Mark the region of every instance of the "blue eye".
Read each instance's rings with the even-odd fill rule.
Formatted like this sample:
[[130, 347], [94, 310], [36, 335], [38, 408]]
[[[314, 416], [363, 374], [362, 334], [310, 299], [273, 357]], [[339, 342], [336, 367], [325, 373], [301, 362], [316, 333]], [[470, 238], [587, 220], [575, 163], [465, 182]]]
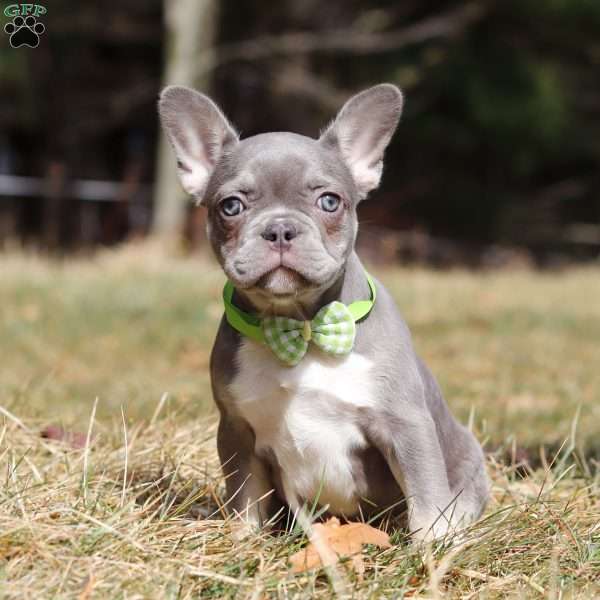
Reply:
[[341, 202], [340, 196], [332, 193], [325, 193], [319, 197], [317, 204], [318, 204], [319, 208], [326, 212], [335, 212], [338, 208]]
[[234, 196], [232, 196], [224, 199], [220, 204], [220, 209], [222, 213], [226, 216], [230, 217], [239, 215], [245, 208], [243, 204], [240, 199]]

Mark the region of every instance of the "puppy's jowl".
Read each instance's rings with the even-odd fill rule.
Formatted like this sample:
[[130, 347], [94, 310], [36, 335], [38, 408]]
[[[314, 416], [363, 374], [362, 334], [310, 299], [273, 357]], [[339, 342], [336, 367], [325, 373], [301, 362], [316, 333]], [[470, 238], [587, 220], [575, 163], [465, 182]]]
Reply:
[[160, 101], [160, 118], [176, 153], [182, 186], [208, 208], [208, 237], [229, 281], [224, 293], [225, 310], [211, 358], [212, 391], [220, 413], [218, 447], [230, 498], [229, 507], [253, 524], [261, 525], [284, 503], [295, 509], [306, 503], [327, 506], [330, 512], [350, 518], [362, 512], [365, 516], [395, 505], [407, 510], [409, 529], [419, 538], [437, 537], [478, 517], [487, 501], [488, 487], [481, 448], [472, 434], [452, 417], [432, 375], [415, 353], [407, 327], [383, 284], [369, 277], [354, 250], [357, 227], [356, 207], [380, 182], [384, 152], [399, 121], [403, 100], [398, 88], [384, 83], [352, 97], [318, 140], [291, 133], [266, 133], [241, 140], [217, 106], [207, 97], [186, 87], [165, 88]]

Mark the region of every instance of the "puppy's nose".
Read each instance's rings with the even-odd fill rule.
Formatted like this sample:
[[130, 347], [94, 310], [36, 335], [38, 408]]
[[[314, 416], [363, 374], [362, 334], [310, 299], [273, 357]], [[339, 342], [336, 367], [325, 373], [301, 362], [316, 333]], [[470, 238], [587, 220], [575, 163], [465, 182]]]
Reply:
[[298, 234], [296, 227], [294, 224], [288, 221], [277, 221], [269, 224], [261, 234], [261, 237], [270, 243], [272, 247], [282, 250], [287, 249], [291, 246], [291, 242]]

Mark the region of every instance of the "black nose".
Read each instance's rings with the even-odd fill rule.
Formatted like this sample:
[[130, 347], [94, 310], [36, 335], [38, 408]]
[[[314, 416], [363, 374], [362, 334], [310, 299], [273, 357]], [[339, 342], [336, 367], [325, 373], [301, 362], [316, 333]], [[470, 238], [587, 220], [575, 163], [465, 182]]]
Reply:
[[291, 245], [291, 241], [298, 235], [296, 227], [294, 224], [288, 221], [276, 221], [269, 224], [261, 234], [261, 237], [279, 249], [288, 249]]

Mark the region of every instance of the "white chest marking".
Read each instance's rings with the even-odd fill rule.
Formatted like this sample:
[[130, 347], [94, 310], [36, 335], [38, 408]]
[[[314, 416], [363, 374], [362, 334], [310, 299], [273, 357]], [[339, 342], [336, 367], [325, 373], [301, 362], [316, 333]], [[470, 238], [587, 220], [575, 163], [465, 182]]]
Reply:
[[236, 402], [237, 409], [253, 428], [256, 435], [256, 451], [269, 447], [277, 458], [286, 495], [292, 495], [296, 498], [286, 498], [289, 503], [299, 499], [312, 500], [318, 495], [320, 505], [330, 504], [330, 511], [349, 515], [355, 513], [360, 492], [353, 477], [350, 453], [352, 449], [366, 446], [366, 442], [355, 418], [355, 407], [372, 406], [374, 399], [370, 373], [372, 363], [366, 358], [354, 352], [343, 358], [328, 356], [312, 348], [297, 366], [290, 368], [281, 364], [267, 348], [248, 340], [244, 340], [238, 354], [239, 370], [230, 387]]

